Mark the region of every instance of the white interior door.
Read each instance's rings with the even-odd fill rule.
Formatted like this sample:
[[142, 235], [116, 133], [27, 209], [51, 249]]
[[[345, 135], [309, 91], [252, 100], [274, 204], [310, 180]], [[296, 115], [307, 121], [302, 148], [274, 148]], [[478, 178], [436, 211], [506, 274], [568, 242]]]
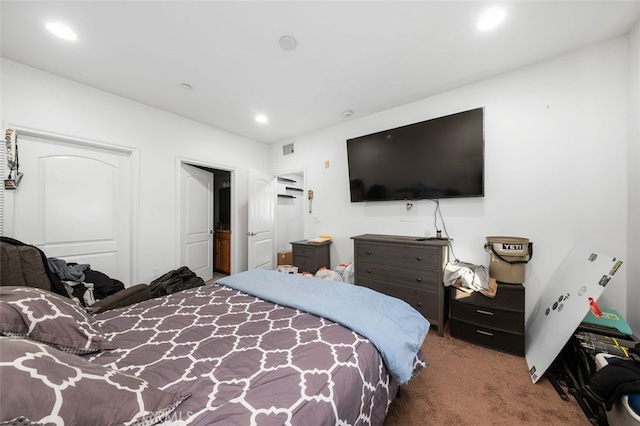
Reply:
[[131, 247], [132, 190], [131, 181], [131, 154], [54, 137], [19, 134], [20, 169], [24, 176], [19, 187], [14, 193], [14, 236], [21, 241], [39, 246], [48, 257], [62, 258], [68, 262], [87, 263], [94, 269], [117, 279], [129, 286], [132, 282]]
[[275, 216], [274, 212], [275, 200], [275, 181], [274, 177], [256, 170], [250, 170], [249, 177], [248, 200], [248, 269], [275, 269], [275, 254], [274, 250], [275, 246], [274, 238]]
[[188, 267], [203, 280], [208, 281], [213, 277], [213, 237], [214, 177], [212, 173], [190, 165], [181, 163], [181, 227], [180, 231], [181, 239], [180, 247], [181, 253], [181, 264]]

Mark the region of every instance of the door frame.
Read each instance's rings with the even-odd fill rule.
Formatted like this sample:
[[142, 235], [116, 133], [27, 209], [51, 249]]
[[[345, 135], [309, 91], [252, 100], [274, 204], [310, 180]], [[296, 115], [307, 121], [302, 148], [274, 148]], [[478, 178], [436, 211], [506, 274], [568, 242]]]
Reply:
[[[129, 274], [131, 283], [138, 283], [138, 249], [139, 243], [138, 239], [139, 229], [140, 201], [139, 190], [140, 186], [139, 163], [140, 154], [138, 148], [127, 147], [101, 141], [87, 139], [21, 126], [14, 125], [10, 123], [4, 123], [4, 129], [10, 128], [16, 132], [16, 137], [21, 135], [41, 138], [84, 147], [95, 148], [127, 155], [129, 159], [130, 186], [130, 210], [129, 214], [130, 228], [129, 251], [130, 255]], [[16, 234], [16, 208], [14, 191], [7, 191], [3, 189], [3, 215], [3, 231], [10, 231], [12, 236]]]
[[[180, 179], [181, 165], [185, 164], [230, 172], [230, 187], [231, 223], [231, 240], [230, 265], [231, 273], [236, 272], [236, 252], [238, 248], [238, 232], [234, 232], [233, 228], [238, 228], [237, 213], [237, 209], [235, 203], [236, 196], [235, 173], [236, 169], [231, 167], [185, 157], [176, 157], [175, 170], [176, 190], [175, 233], [176, 237], [175, 252], [175, 264], [180, 266], [181, 260], [181, 249], [180, 245], [181, 223], [180, 201], [182, 196], [181, 191], [182, 191]], [[214, 203], [216, 203], [216, 195], [214, 190]], [[214, 189], [215, 187], [215, 178], [214, 180]], [[214, 266], [214, 275], [215, 273], [215, 264]]]

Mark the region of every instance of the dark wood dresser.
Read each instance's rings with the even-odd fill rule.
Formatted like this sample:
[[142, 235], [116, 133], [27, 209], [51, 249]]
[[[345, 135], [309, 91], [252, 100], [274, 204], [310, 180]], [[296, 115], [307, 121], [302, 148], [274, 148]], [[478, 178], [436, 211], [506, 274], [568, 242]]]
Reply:
[[329, 241], [318, 243], [310, 243], [305, 240], [291, 242], [292, 248], [292, 259], [293, 265], [298, 267], [298, 272], [309, 272], [314, 274], [322, 267], [330, 268], [330, 247], [331, 241]]
[[525, 288], [520, 284], [507, 284], [500, 283], [495, 298], [489, 298], [478, 292], [468, 293], [455, 288], [451, 288], [451, 336], [493, 349], [520, 356], [524, 356], [525, 346], [525, 332], [524, 328], [525, 306]]
[[431, 240], [419, 237], [367, 234], [353, 237], [354, 242], [355, 283], [406, 301], [428, 319], [430, 324], [437, 327], [439, 336], [443, 335], [445, 322], [448, 315], [448, 306], [447, 289], [443, 284], [443, 274], [448, 252], [448, 240]]

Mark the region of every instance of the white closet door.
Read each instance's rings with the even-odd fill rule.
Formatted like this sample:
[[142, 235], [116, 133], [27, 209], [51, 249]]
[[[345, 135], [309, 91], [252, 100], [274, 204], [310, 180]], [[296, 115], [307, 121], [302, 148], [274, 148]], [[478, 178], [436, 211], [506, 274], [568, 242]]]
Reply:
[[130, 153], [110, 150], [58, 139], [38, 136], [22, 135], [19, 139], [20, 170], [25, 174], [19, 188], [15, 192], [15, 204], [14, 235], [17, 239], [40, 247], [48, 257], [62, 258], [69, 262], [88, 263], [92, 269], [100, 271], [129, 285], [132, 279], [131, 250], [131, 164]]

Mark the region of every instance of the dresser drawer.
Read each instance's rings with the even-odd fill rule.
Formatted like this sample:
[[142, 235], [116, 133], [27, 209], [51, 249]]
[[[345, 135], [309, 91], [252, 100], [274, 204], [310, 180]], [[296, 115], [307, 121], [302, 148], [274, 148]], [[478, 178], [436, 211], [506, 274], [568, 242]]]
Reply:
[[420, 290], [415, 288], [371, 280], [361, 280], [357, 284], [377, 291], [381, 293], [401, 299], [413, 307], [422, 314], [426, 318], [438, 319], [438, 293]]
[[442, 267], [437, 263], [438, 256], [438, 249], [433, 247], [423, 247], [401, 246], [386, 244], [379, 244], [363, 242], [358, 242], [355, 249], [356, 251], [355, 256], [358, 261], [389, 264], [418, 269], [425, 269], [437, 271]]
[[461, 302], [456, 300], [452, 300], [451, 307], [451, 317], [460, 320], [481, 325], [486, 327], [519, 333], [524, 333], [524, 312], [520, 312], [484, 307]]
[[437, 283], [438, 275], [436, 271], [423, 270], [367, 262], [359, 262], [356, 266], [356, 283], [361, 280], [372, 280], [386, 282], [409, 287], [413, 287], [420, 290], [437, 291], [439, 285], [443, 285], [443, 283]]
[[524, 311], [525, 305], [525, 290], [523, 286], [519, 284], [499, 284], [495, 298], [490, 298], [478, 292], [468, 293], [458, 289], [452, 289], [451, 296], [452, 300], [483, 307], [494, 308], [498, 308], [502, 310]]
[[459, 339], [500, 351], [520, 356], [524, 356], [525, 339], [524, 334], [518, 333], [512, 333], [475, 325], [452, 318], [450, 322], [451, 326], [451, 336]]

